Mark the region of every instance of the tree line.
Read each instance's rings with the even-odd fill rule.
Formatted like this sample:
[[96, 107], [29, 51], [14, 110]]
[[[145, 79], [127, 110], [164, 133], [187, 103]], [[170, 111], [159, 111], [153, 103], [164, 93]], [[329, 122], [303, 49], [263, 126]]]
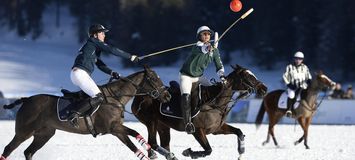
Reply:
[[[129, 52], [141, 55], [180, 45], [196, 42], [196, 31], [199, 26], [206, 25], [221, 34], [228, 26], [250, 8], [254, 8], [254, 12], [244, 20], [239, 22], [221, 41], [220, 48], [223, 52], [223, 62], [228, 63], [233, 51], [240, 50], [252, 55], [256, 64], [267, 69], [275, 69], [277, 63], [291, 60], [291, 56], [298, 50], [304, 51], [306, 57], [305, 62], [313, 69], [321, 69], [342, 75], [343, 79], [355, 79], [355, 65], [351, 65], [355, 55], [355, 14], [351, 13], [355, 5], [355, 1], [349, 0], [336, 1], [332, 0], [291, 0], [287, 1], [273, 0], [257, 0], [251, 1], [241, 0], [244, 8], [236, 14], [229, 9], [230, 0], [212, 0], [208, 1], [202, 0], [109, 0], [102, 1], [92, 0], [30, 0], [26, 1], [12, 0], [0, 1], [0, 23], [12, 30], [16, 30], [19, 36], [31, 35], [33, 39], [39, 38], [45, 25], [42, 21], [42, 14], [48, 5], [56, 5], [60, 16], [60, 7], [69, 7], [71, 14], [77, 19], [77, 36], [80, 43], [87, 38], [87, 27], [93, 23], [101, 23], [111, 30], [107, 36], [112, 44]], [[167, 56], [157, 56], [147, 60], [152, 65], [169, 65], [187, 54], [189, 49], [176, 50]]]

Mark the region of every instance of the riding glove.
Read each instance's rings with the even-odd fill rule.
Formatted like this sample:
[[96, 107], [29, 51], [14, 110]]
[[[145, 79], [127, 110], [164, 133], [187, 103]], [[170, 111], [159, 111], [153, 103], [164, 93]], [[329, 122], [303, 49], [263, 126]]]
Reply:
[[227, 80], [226, 80], [225, 76], [220, 76], [220, 78], [223, 84], [227, 84]]
[[131, 61], [135, 63], [139, 62], [140, 59], [139, 58], [137, 55], [132, 55], [130, 59]]

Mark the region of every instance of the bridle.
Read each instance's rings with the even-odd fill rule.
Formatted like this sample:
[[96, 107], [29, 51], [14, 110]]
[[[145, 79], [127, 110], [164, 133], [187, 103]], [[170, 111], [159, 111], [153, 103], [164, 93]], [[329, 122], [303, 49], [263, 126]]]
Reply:
[[[240, 80], [241, 85], [243, 85], [247, 87], [247, 88], [248, 89], [239, 91], [242, 93], [237, 99], [248, 97], [253, 93], [256, 93], [256, 87], [262, 84], [260, 83], [262, 82], [257, 81], [256, 83], [251, 82], [247, 80], [246, 79], [244, 75], [241, 75], [239, 80]], [[237, 75], [239, 75], [243, 72], [245, 72], [248, 70], [246, 69], [242, 69], [242, 70], [237, 72]], [[250, 74], [247, 75], [250, 76]]]
[[[167, 88], [163, 85], [159, 87], [154, 84], [153, 81], [156, 81], [156, 79], [150, 76], [152, 75], [148, 74], [151, 72], [147, 70], [144, 72], [146, 72], [143, 80], [144, 82], [143, 86], [139, 88], [136, 88], [138, 93], [135, 95], [148, 95], [152, 97], [153, 99], [157, 99], [163, 92], [167, 90]], [[149, 86], [153, 88], [153, 90], [143, 91], [140, 89], [144, 88], [142, 89], [146, 88], [144, 87], [147, 81]]]

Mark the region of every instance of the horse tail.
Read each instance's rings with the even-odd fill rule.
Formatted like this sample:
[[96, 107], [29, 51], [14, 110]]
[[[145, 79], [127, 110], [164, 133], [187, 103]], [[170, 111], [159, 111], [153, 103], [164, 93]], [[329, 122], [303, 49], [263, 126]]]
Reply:
[[257, 130], [260, 126], [262, 122], [265, 112], [265, 105], [263, 100], [262, 102], [256, 118], [255, 125], [256, 123], [256, 125]]
[[19, 99], [12, 103], [8, 105], [4, 105], [3, 108], [6, 109], [11, 109], [20, 104], [24, 102], [24, 101], [28, 99], [27, 97], [25, 98], [26, 97]]

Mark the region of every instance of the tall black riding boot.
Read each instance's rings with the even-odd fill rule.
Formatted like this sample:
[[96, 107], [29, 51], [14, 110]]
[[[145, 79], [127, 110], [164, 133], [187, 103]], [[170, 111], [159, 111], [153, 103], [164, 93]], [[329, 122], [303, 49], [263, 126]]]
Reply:
[[86, 99], [79, 103], [75, 105], [75, 106], [71, 111], [70, 116], [69, 114], [68, 119], [71, 125], [76, 128], [79, 128], [78, 120], [79, 116], [84, 115], [91, 109], [93, 110], [91, 111], [95, 111], [103, 101], [104, 99], [102, 93], [100, 93], [95, 96], [97, 97], [91, 98]]
[[188, 94], [183, 94], [181, 98], [181, 106], [183, 117], [184, 122], [185, 126], [185, 129], [188, 134], [191, 134], [195, 132], [195, 128], [192, 122], [191, 121], [191, 102], [190, 95]]
[[287, 108], [286, 115], [287, 117], [291, 117], [292, 115], [293, 108], [294, 102], [295, 97], [294, 99], [288, 98], [287, 101]]

